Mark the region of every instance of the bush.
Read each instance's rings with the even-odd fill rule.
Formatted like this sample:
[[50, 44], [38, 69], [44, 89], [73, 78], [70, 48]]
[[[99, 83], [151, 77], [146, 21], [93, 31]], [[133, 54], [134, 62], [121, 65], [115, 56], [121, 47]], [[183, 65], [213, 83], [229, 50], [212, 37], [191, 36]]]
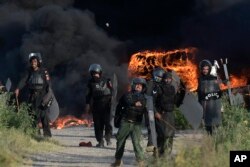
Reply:
[[0, 99], [0, 127], [5, 128], [14, 128], [19, 130], [27, 134], [32, 134], [34, 133], [34, 129], [32, 127], [33, 118], [29, 115], [28, 110], [29, 106], [27, 104], [23, 104], [19, 107], [18, 111], [16, 106], [9, 102], [11, 94], [7, 93], [3, 93], [5, 94], [1, 94]]
[[203, 166], [210, 167], [225, 166], [229, 166], [229, 152], [233, 150], [250, 150], [250, 131], [249, 124], [250, 118], [249, 113], [246, 109], [238, 107], [234, 107], [230, 106], [224, 98], [223, 103], [224, 109], [222, 126], [219, 127], [212, 136], [207, 135], [206, 131], [203, 134], [203, 136], [199, 143], [200, 144], [195, 143], [191, 146], [184, 143], [180, 150], [177, 150], [177, 154], [176, 157], [172, 158], [167, 162], [166, 158], [159, 159], [159, 161], [152, 166], [168, 166], [172, 167], [173, 166], [180, 167], [184, 166], [189, 167], [198, 167]]
[[10, 99], [11, 94], [7, 93], [3, 93], [5, 94], [0, 94], [0, 146], [1, 150], [0, 155], [0, 166], [23, 166], [23, 158], [25, 154], [30, 153], [39, 152], [53, 149], [58, 148], [57, 143], [51, 139], [41, 138], [37, 138], [39, 137], [33, 135], [35, 130], [32, 126], [33, 121], [31, 117], [28, 112], [29, 105], [25, 104], [21, 105], [18, 110]]
[[175, 116], [175, 125], [176, 129], [181, 130], [190, 129], [191, 127], [188, 122], [184, 116], [178, 108], [175, 108], [174, 112]]

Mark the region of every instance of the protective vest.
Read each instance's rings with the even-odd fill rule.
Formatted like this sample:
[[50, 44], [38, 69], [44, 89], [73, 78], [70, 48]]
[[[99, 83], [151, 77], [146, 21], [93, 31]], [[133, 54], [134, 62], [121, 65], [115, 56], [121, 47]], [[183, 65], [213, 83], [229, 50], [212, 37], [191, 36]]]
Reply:
[[39, 90], [43, 89], [45, 82], [44, 74], [43, 72], [45, 71], [39, 70], [37, 71], [31, 71], [29, 77], [28, 81], [28, 85], [29, 89], [35, 90]]
[[93, 99], [97, 99], [102, 97], [105, 96], [111, 95], [112, 91], [111, 93], [111, 88], [109, 88], [107, 84], [107, 80], [106, 79], [102, 79], [98, 82], [91, 82], [91, 87], [93, 95]]
[[175, 100], [175, 89], [173, 85], [169, 84], [162, 84], [161, 87], [162, 91], [160, 95], [161, 97], [162, 98], [158, 98], [160, 107], [160, 109], [165, 111], [166, 112], [170, 112], [174, 110]]
[[[132, 92], [128, 94], [125, 99], [125, 109], [124, 116], [125, 120], [136, 122], [142, 122], [144, 111], [145, 113], [146, 105], [146, 99], [144, 95], [145, 94], [139, 93], [134, 93]], [[142, 106], [135, 106], [135, 103], [139, 101], [140, 103], [141, 101]]]

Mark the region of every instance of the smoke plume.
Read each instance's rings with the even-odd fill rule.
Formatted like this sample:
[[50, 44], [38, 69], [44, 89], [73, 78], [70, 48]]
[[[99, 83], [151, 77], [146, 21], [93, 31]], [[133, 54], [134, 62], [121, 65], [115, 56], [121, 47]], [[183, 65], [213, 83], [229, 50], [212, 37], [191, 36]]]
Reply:
[[230, 74], [232, 72], [238, 74], [244, 70], [242, 69], [249, 69], [248, 65], [250, 62], [249, 56], [250, 52], [248, 45], [250, 42], [250, 28], [250, 5], [249, 1], [243, 0], [220, 0], [216, 1], [206, 0], [201, 1], [196, 1], [196, 14], [188, 19], [185, 20], [181, 26], [182, 42], [184, 46], [192, 46], [196, 47], [200, 50], [200, 54], [197, 58], [198, 62], [199, 61], [205, 58], [210, 60], [224, 58], [222, 59], [228, 58], [229, 62], [228, 66]]
[[[13, 16], [13, 21], [6, 17], [6, 23], [2, 23], [0, 29], [9, 32], [8, 27], [13, 27], [20, 32], [16, 35], [11, 39], [16, 38], [17, 42], [3, 46], [5, 49], [5, 54], [1, 59], [1, 65], [7, 63], [4, 67], [13, 71], [11, 74], [7, 72], [4, 77], [8, 75], [13, 76], [19, 76], [24, 67], [23, 65], [28, 65], [28, 54], [31, 52], [41, 52], [44, 64], [48, 69], [51, 74], [52, 82], [52, 86], [57, 96], [63, 114], [73, 113], [78, 114], [83, 111], [85, 100], [85, 89], [88, 76], [88, 68], [91, 63], [99, 63], [103, 67], [104, 75], [110, 77], [115, 71], [121, 83], [126, 83], [126, 64], [122, 65], [118, 57], [123, 57], [125, 53], [123, 43], [110, 37], [101, 29], [96, 25], [94, 15], [89, 11], [82, 11], [74, 9], [70, 5], [73, 1], [64, 1], [56, 3], [51, 3], [52, 1], [48, 1], [37, 3], [31, 3], [12, 1], [15, 5], [15, 9], [11, 3], [4, 4], [5, 8], [0, 9], [2, 15], [11, 12], [3, 10], [12, 10]], [[11, 36], [6, 36], [5, 39], [9, 40]], [[11, 69], [12, 64], [16, 65]], [[22, 13], [21, 18], [19, 13]]]

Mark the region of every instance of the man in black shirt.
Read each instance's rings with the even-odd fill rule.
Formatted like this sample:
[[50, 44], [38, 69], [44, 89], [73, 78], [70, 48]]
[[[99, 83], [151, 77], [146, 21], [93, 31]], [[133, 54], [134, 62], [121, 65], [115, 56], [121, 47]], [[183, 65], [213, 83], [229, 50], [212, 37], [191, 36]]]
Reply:
[[87, 113], [89, 113], [91, 100], [92, 100], [92, 109], [94, 125], [95, 132], [95, 136], [98, 143], [96, 146], [99, 147], [104, 147], [103, 134], [104, 128], [105, 130], [105, 137], [107, 144], [107, 145], [111, 145], [111, 143], [110, 139], [112, 135], [112, 127], [110, 121], [111, 100], [112, 94], [112, 87], [111, 80], [106, 78], [102, 76], [102, 67], [98, 64], [91, 64], [89, 68], [89, 72], [91, 76], [90, 80], [88, 82], [87, 86], [86, 103], [86, 107], [85, 109]]

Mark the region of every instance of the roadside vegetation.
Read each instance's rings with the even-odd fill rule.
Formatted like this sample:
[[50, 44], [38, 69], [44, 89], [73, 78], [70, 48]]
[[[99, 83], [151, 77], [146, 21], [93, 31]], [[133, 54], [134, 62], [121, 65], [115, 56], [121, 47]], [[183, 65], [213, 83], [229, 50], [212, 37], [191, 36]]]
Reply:
[[0, 146], [1, 150], [0, 155], [0, 166], [20, 166], [28, 161], [32, 162], [26, 158], [26, 155], [38, 152], [49, 151], [54, 149], [60, 147], [56, 141], [49, 139], [44, 138], [36, 135], [36, 133], [32, 127], [32, 119], [28, 113], [28, 108], [27, 104], [23, 104], [17, 109], [16, 105], [14, 105], [15, 99], [11, 101], [11, 93], [2, 93], [0, 96]]
[[[152, 166], [167, 167], [184, 167], [182, 166], [189, 167], [212, 167], [229, 166], [230, 151], [240, 150], [242, 151], [246, 150], [250, 150], [250, 117], [249, 113], [245, 108], [237, 107], [231, 107], [228, 102], [224, 98], [223, 103], [224, 110], [222, 126], [219, 127], [212, 136], [206, 134], [206, 133], [203, 129], [203, 136], [200, 142], [192, 145], [182, 145], [175, 156], [168, 156], [161, 158], [156, 161], [150, 162]], [[182, 121], [176, 121], [184, 127], [189, 127]]]

